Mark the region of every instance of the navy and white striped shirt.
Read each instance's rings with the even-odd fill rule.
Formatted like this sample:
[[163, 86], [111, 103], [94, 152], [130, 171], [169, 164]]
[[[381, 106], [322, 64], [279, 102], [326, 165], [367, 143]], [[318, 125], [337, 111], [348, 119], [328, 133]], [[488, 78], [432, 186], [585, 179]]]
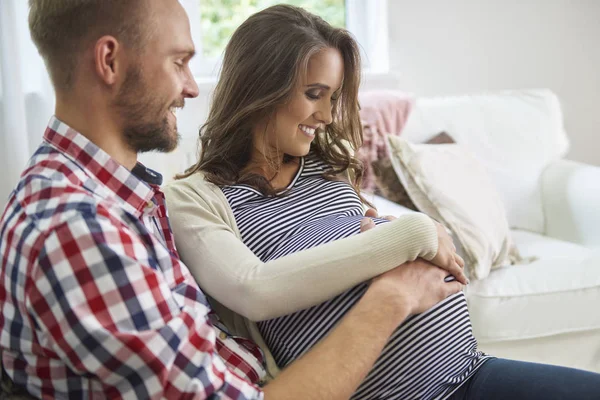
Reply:
[[[284, 195], [277, 197], [266, 197], [253, 188], [243, 185], [226, 186], [222, 189], [231, 207], [244, 242], [263, 262], [271, 260], [302, 250], [359, 233], [363, 210], [360, 198], [347, 182], [327, 180], [322, 177], [328, 166], [312, 153], [301, 159], [299, 170]], [[401, 324], [391, 337], [373, 368], [352, 399], [445, 399], [471, 376], [488, 357], [477, 350], [464, 294], [460, 292], [448, 298], [422, 314], [411, 317]], [[280, 367], [286, 366], [306, 352], [325, 336], [366, 291], [367, 285], [363, 283], [319, 305], [285, 316], [261, 322], [259, 328]], [[387, 221], [383, 219], [375, 219], [376, 225]]]

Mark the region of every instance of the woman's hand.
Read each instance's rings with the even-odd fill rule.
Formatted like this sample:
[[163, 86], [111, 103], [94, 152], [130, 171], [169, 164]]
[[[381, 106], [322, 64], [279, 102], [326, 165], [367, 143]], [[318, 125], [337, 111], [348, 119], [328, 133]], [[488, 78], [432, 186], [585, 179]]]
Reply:
[[443, 225], [435, 221], [438, 237], [438, 251], [434, 258], [430, 261], [435, 265], [447, 271], [454, 276], [457, 280], [465, 285], [470, 283], [464, 273], [464, 261], [456, 252], [456, 247], [454, 244], [452, 239]]
[[[380, 218], [385, 219], [389, 221], [396, 219], [396, 217], [394, 216], [390, 216], [390, 215], [379, 217], [377, 212], [375, 209], [369, 208], [368, 208], [365, 213], [365, 217], [372, 218]], [[366, 229], [361, 231], [362, 232], [371, 228], [372, 227], [370, 227]], [[375, 226], [374, 222], [372, 226]]]
[[[437, 230], [438, 240], [438, 251], [434, 258], [429, 262], [445, 270], [451, 274], [460, 282], [465, 285], [469, 283], [468, 279], [464, 273], [464, 261], [456, 252], [456, 248], [451, 237], [448, 233], [445, 227], [436, 221], [434, 221]], [[365, 214], [365, 218], [361, 222], [361, 233], [374, 227], [375, 227], [375, 223], [369, 218], [377, 218], [378, 216], [376, 210], [369, 208]], [[396, 219], [392, 216], [379, 217], [390, 220]]]

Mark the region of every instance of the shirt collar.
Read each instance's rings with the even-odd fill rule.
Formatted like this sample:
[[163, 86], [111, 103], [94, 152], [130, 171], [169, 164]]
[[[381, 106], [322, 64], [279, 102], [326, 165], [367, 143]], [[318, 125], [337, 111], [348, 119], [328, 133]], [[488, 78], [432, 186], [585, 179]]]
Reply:
[[84, 136], [53, 116], [50, 121], [44, 135], [44, 140], [70, 158], [86, 173], [100, 183], [123, 202], [140, 213], [151, 204], [157, 188], [162, 182], [162, 176], [157, 172], [150, 169], [138, 162], [131, 172], [108, 154]]

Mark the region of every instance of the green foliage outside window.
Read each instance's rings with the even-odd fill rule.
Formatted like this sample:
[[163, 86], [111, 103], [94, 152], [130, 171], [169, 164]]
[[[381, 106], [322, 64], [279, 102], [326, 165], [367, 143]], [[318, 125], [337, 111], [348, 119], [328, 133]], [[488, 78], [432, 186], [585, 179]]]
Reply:
[[221, 56], [226, 45], [236, 28], [249, 16], [263, 9], [276, 4], [283, 3], [299, 6], [321, 17], [334, 26], [345, 27], [345, 0], [289, 0], [285, 1], [277, 0], [199, 0], [201, 13], [202, 44], [204, 56], [211, 58]]

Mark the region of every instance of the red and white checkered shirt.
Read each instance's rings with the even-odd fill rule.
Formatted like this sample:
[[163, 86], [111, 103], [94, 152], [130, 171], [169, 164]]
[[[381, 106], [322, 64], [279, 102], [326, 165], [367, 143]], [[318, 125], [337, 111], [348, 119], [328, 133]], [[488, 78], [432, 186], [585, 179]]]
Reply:
[[[218, 354], [218, 335], [225, 335], [213, 326], [208, 318], [214, 318], [204, 295], [177, 254], [168, 221], [163, 195], [159, 188], [161, 176], [139, 164], [130, 172], [86, 138], [55, 118], [51, 118], [43, 142], [30, 161], [11, 197], [0, 222], [0, 345], [2, 366], [15, 383], [41, 398], [169, 398], [191, 398], [258, 399], [263, 397], [260, 389], [231, 372]], [[240, 357], [226, 347], [225, 353], [233, 353], [234, 366], [240, 364]], [[243, 366], [237, 372], [248, 373]]]

